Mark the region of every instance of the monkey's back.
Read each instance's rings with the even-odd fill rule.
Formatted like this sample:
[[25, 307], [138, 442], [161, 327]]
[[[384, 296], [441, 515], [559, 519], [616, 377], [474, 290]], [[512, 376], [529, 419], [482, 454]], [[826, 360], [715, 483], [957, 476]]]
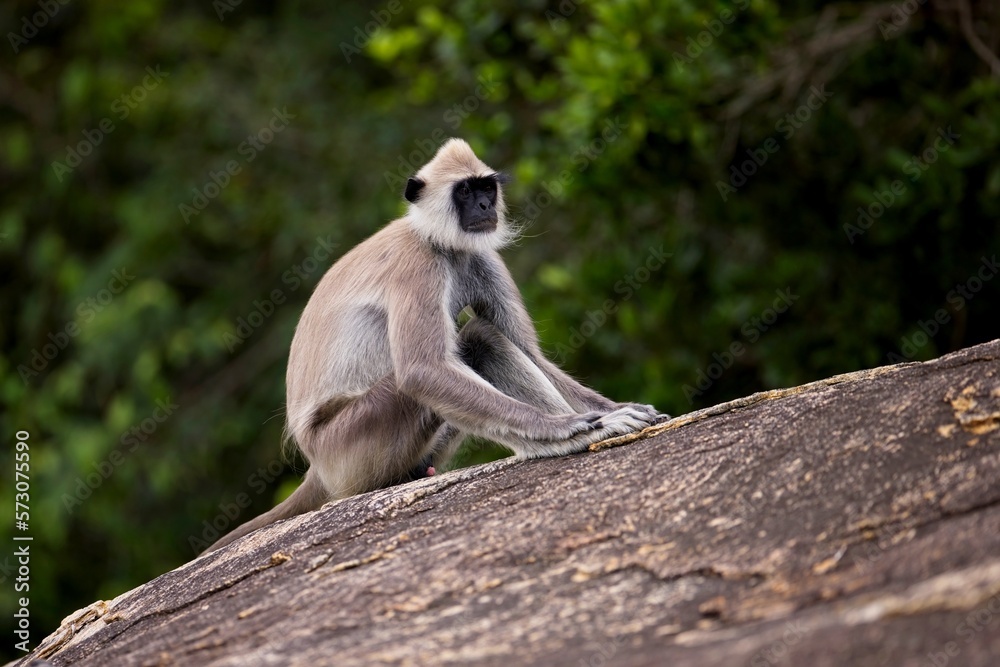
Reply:
[[336, 397], [361, 394], [392, 371], [392, 360], [388, 340], [388, 305], [391, 292], [414, 264], [427, 265], [430, 249], [415, 235], [406, 217], [392, 222], [342, 256], [323, 276], [310, 298], [299, 320], [291, 346], [286, 377], [286, 406], [289, 430], [294, 437], [308, 426], [314, 407]]

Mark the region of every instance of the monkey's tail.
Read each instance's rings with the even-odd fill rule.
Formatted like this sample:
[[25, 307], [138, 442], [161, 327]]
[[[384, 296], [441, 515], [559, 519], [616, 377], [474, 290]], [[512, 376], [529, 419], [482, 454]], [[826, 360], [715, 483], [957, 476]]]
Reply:
[[306, 473], [302, 483], [287, 499], [269, 511], [241, 525], [221, 538], [205, 550], [202, 555], [215, 551], [258, 529], [280, 520], [290, 518], [317, 509], [323, 505], [328, 499], [325, 489], [311, 467]]

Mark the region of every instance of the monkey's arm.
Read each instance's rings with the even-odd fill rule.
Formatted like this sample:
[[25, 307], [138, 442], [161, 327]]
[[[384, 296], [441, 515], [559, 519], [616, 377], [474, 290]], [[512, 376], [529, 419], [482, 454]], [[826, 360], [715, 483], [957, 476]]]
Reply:
[[539, 352], [535, 362], [553, 384], [567, 399], [569, 403], [579, 410], [617, 410], [623, 408], [631, 408], [652, 417], [651, 423], [657, 423], [668, 420], [671, 416], [661, 412], [651, 405], [632, 402], [616, 402], [581, 384], [568, 374], [546, 358], [543, 353]]
[[414, 272], [403, 278], [390, 296], [388, 310], [389, 342], [393, 366], [399, 390], [415, 399], [464, 431], [503, 442], [506, 433], [542, 441], [559, 441], [602, 428], [601, 411], [582, 414], [550, 415], [533, 406], [510, 397], [495, 388], [458, 359], [455, 327], [448, 319], [445, 303], [446, 286], [442, 277], [435, 274], [420, 276]]
[[500, 261], [491, 265], [499, 289], [505, 292], [504, 296], [473, 307], [477, 313], [487, 318], [532, 360], [573, 408], [579, 411], [610, 411], [625, 407], [636, 409], [660, 420], [669, 416], [660, 414], [653, 406], [628, 402], [618, 403], [583, 385], [552, 362], [545, 356], [538, 342], [538, 336], [520, 293], [509, 271]]

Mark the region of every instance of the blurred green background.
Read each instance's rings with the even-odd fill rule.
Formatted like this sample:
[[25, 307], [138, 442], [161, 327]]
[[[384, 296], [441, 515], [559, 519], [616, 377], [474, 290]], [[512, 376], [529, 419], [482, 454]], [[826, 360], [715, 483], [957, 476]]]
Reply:
[[[616, 400], [645, 400], [675, 415], [749, 393], [907, 359], [925, 359], [997, 337], [1000, 164], [1000, 5], [982, 0], [915, 3], [640, 0], [539, 2], [394, 0], [364, 4], [220, 0], [209, 2], [38, 0], [5, 3], [0, 81], [0, 235], [2, 308], [0, 348], [3, 508], [13, 508], [14, 433], [30, 430], [33, 644], [77, 608], [121, 593], [191, 559], [212, 522], [226, 530], [268, 508], [294, 488], [303, 467], [280, 456], [286, 354], [297, 319], [316, 282], [335, 258], [403, 211], [402, 184], [448, 135], [466, 138], [489, 165], [512, 173], [508, 196], [514, 216], [529, 224], [521, 243], [505, 252], [547, 349], [578, 377]], [[12, 518], [0, 527], [3, 617], [13, 612]], [[459, 456], [464, 465], [505, 454], [480, 445]]]

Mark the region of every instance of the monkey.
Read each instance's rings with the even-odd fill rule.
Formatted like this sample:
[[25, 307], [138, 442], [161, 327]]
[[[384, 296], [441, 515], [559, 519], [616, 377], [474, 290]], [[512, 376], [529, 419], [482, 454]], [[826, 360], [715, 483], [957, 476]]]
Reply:
[[[452, 138], [404, 185], [408, 212], [341, 256], [320, 280], [303, 311], [293, 337], [286, 374], [286, 432], [310, 464], [301, 484], [286, 501], [220, 539], [205, 552], [213, 551], [267, 524], [316, 509], [324, 503], [433, 474], [448, 462], [466, 435], [474, 435], [499, 443], [523, 459], [559, 456], [583, 451], [592, 443], [669, 419], [650, 405], [615, 402], [576, 381], [544, 356], [522, 296], [498, 251], [517, 237], [517, 226], [508, 220], [503, 189], [509, 178], [480, 161], [465, 141]], [[469, 318], [459, 327], [463, 310]]]

